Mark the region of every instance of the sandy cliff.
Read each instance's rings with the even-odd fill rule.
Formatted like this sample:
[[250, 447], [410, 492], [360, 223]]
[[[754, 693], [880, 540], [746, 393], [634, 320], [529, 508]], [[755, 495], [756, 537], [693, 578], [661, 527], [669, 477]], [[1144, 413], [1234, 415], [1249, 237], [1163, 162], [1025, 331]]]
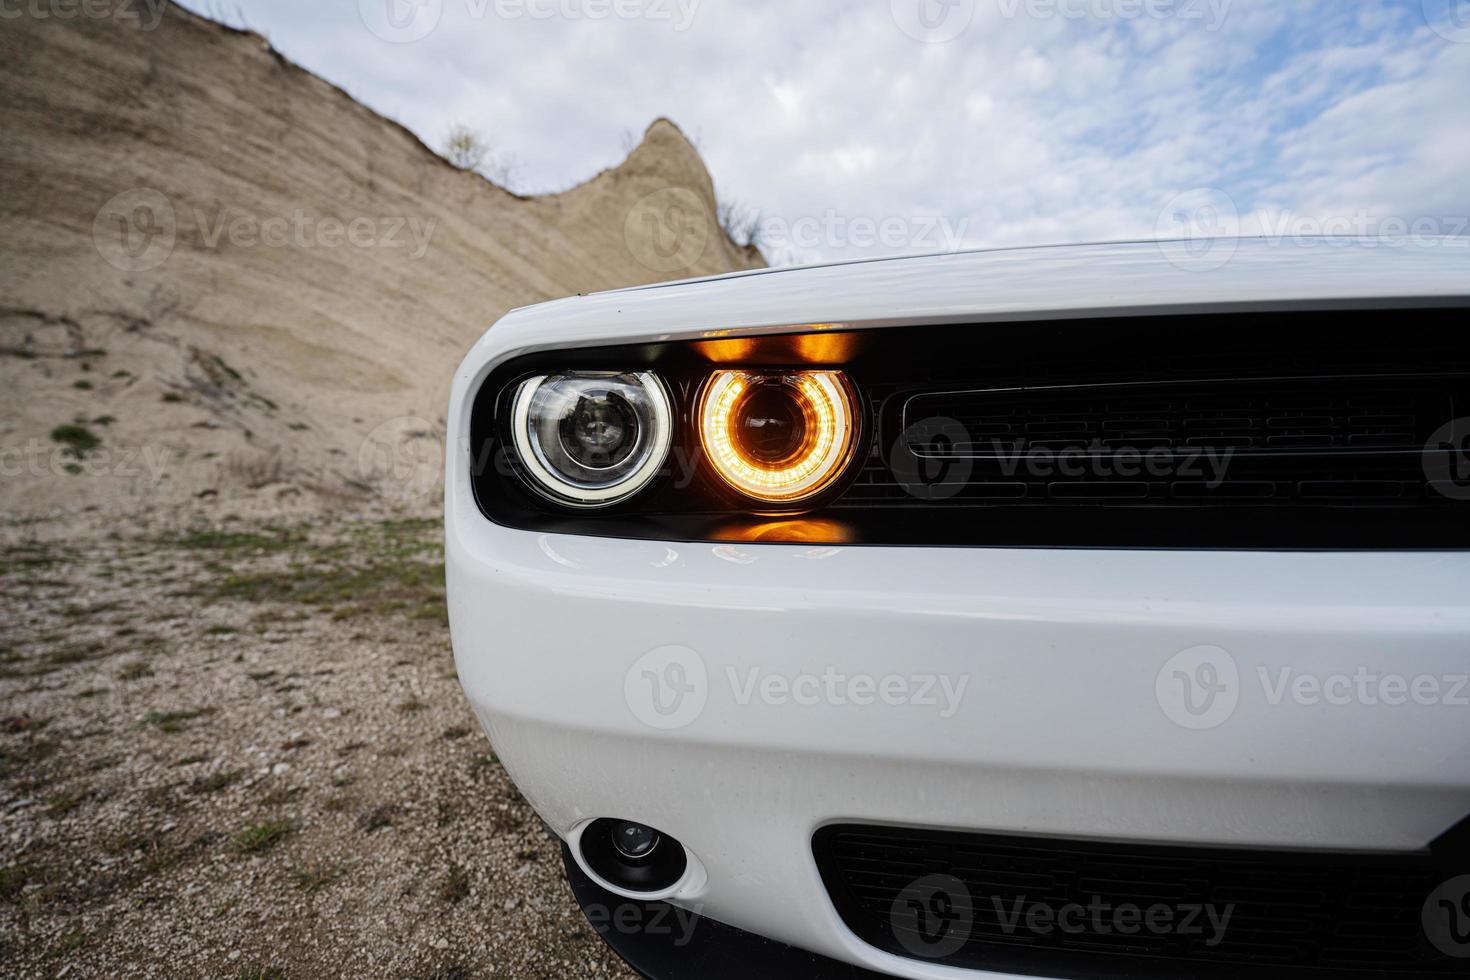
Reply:
[[696, 150], [672, 123], [657, 121], [624, 163], [565, 193], [524, 199], [446, 163], [409, 133], [273, 51], [259, 35], [231, 30], [172, 7], [153, 32], [115, 21], [18, 18], [0, 32], [0, 377], [6, 406], [0, 420], [0, 511], [11, 517], [89, 507], [116, 513], [140, 506], [336, 505], [395, 495], [425, 500], [452, 368], [481, 331], [509, 308], [571, 294], [761, 265], [759, 254], [735, 246], [716, 226], [713, 183]]

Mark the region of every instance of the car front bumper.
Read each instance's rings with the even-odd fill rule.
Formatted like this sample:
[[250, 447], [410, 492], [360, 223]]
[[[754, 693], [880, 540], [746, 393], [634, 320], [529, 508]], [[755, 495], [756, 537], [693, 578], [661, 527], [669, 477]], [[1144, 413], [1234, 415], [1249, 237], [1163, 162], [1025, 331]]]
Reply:
[[841, 922], [825, 892], [810, 845], [816, 829], [837, 821], [1019, 834], [1237, 846], [1391, 851], [1420, 849], [1470, 813], [1470, 690], [1458, 683], [1470, 670], [1470, 555], [1459, 553], [1243, 553], [862, 548], [632, 542], [512, 531], [484, 520], [465, 485], [450, 484], [447, 556], [451, 625], [462, 684], [512, 778], [547, 823], [566, 840], [595, 818], [631, 819], [657, 827], [688, 847], [697, 869], [668, 900], [725, 924], [866, 968], [913, 979], [980, 975], [893, 956], [861, 943]]

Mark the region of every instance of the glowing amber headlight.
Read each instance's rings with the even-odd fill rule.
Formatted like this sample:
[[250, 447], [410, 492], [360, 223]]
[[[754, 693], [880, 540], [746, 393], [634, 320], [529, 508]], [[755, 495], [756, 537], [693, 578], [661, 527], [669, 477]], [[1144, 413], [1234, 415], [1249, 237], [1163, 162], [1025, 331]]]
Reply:
[[716, 473], [733, 488], [756, 500], [779, 504], [792, 504], [811, 499], [832, 485], [851, 459], [858, 440], [856, 401], [850, 382], [840, 371], [801, 371], [773, 374], [738, 371], [716, 371], [708, 381], [700, 398], [699, 415], [702, 443]]

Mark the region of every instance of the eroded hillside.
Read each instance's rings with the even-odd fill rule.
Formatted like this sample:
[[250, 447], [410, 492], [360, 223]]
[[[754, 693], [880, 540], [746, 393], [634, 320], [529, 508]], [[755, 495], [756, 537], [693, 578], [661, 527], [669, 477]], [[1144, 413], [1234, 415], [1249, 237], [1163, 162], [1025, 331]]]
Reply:
[[457, 360], [485, 327], [513, 307], [570, 294], [759, 266], [759, 254], [737, 247], [718, 229], [713, 184], [696, 150], [671, 122], [657, 121], [624, 163], [565, 193], [524, 199], [446, 163], [409, 133], [273, 51], [258, 34], [234, 31], [172, 6], [155, 31], [113, 20], [17, 18], [0, 33], [0, 206], [0, 377], [7, 405], [0, 423], [0, 509], [14, 517], [94, 507], [110, 514], [145, 507], [308, 507], [398, 497], [430, 502], [448, 381]]

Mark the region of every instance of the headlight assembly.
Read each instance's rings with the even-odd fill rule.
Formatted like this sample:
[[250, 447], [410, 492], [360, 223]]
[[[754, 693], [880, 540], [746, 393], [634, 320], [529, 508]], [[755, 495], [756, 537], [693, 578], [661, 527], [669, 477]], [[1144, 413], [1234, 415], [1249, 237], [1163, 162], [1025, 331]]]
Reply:
[[523, 382], [514, 396], [513, 439], [519, 460], [536, 489], [561, 503], [582, 507], [603, 507], [626, 500], [648, 485], [665, 463], [671, 445], [673, 417], [669, 396], [658, 377], [650, 373], [586, 373], [544, 375]]
[[700, 437], [715, 473], [731, 487], [757, 502], [786, 506], [810, 500], [829, 488], [842, 474], [853, 457], [858, 439], [858, 417], [854, 390], [842, 371], [819, 370], [769, 373], [717, 370], [705, 385], [698, 411]]

